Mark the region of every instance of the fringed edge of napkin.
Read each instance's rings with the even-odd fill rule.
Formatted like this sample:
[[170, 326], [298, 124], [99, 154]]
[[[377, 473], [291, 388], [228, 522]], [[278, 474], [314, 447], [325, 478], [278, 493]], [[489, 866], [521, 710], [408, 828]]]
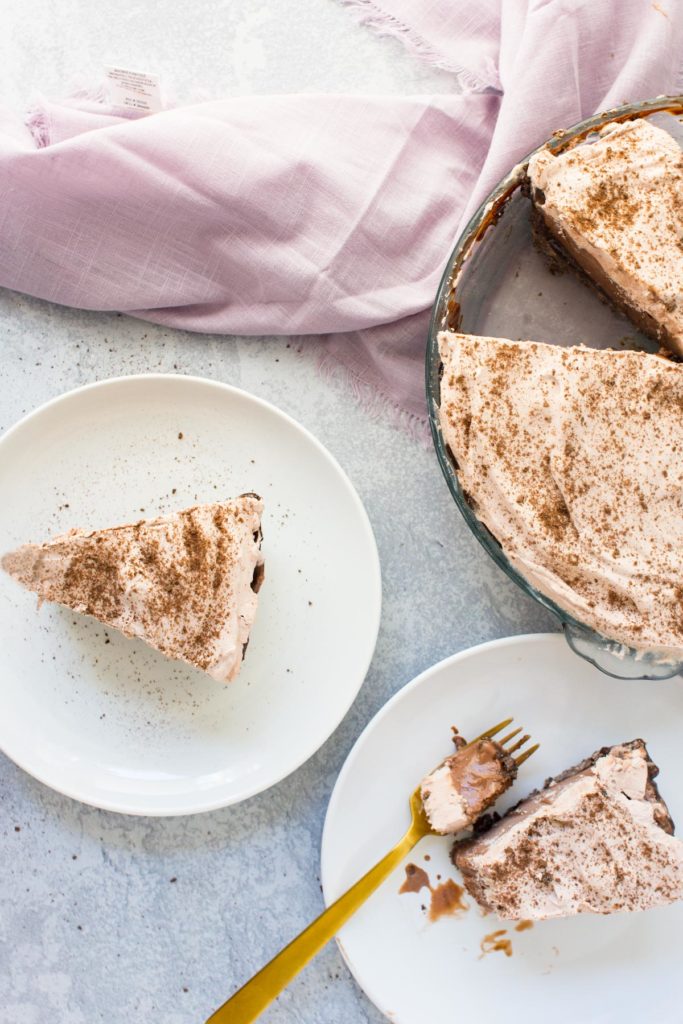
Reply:
[[[317, 367], [321, 380], [330, 385], [341, 383], [350, 393], [360, 408], [374, 421], [386, 423], [397, 429], [425, 448], [431, 447], [431, 437], [426, 413], [422, 416], [401, 407], [393, 396], [388, 393], [378, 383], [369, 383], [347, 366], [340, 362], [337, 356], [325, 351], [324, 344], [317, 357]], [[307, 348], [302, 345], [299, 351], [303, 353]]]
[[412, 28], [381, 9], [373, 0], [340, 0], [341, 5], [348, 9], [358, 23], [382, 35], [396, 38], [414, 55], [433, 67], [453, 73], [464, 91], [482, 92], [491, 89], [491, 83], [479, 77], [470, 69], [452, 60], [436, 49]]

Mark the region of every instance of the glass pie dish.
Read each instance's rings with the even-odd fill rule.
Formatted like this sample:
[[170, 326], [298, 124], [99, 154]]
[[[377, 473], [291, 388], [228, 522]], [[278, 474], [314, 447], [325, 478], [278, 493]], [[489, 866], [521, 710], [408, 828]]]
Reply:
[[[440, 330], [449, 329], [481, 336], [530, 339], [568, 346], [579, 342], [597, 348], [631, 348], [655, 352], [658, 346], [572, 274], [551, 274], [545, 259], [533, 246], [529, 202], [520, 190], [531, 153], [497, 185], [475, 213], [457, 243], [447, 263], [432, 312], [427, 350], [426, 381], [429, 416], [435, 450], [452, 496], [469, 527], [493, 560], [522, 590], [558, 617], [570, 648], [606, 674], [623, 679], [664, 679], [683, 672], [683, 661], [666, 660], [655, 652], [635, 650], [601, 635], [573, 617], [529, 583], [509, 561], [499, 543], [477, 517], [461, 487], [454, 462], [442, 436], [439, 419], [441, 365], [437, 337]], [[604, 124], [636, 117], [650, 117], [683, 145], [683, 95], [619, 107], [595, 116], [553, 136], [545, 144], [557, 153], [571, 145], [589, 145]]]

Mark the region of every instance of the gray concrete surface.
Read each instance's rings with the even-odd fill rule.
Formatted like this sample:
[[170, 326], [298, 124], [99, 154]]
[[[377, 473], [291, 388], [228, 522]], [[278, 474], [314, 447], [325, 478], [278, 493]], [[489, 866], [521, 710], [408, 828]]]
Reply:
[[[299, 354], [282, 339], [205, 337], [170, 331], [115, 315], [78, 312], [0, 291], [0, 431], [44, 401], [78, 385], [111, 376], [155, 370], [203, 375], [240, 386], [280, 406], [316, 434], [345, 467], [366, 505], [379, 543], [384, 579], [384, 610], [376, 655], [361, 694], [335, 734], [305, 766], [277, 787], [237, 807], [188, 819], [130, 819], [80, 805], [44, 788], [0, 755], [0, 1024], [196, 1024], [323, 908], [319, 882], [319, 845], [326, 805], [338, 771], [360, 730], [387, 699], [418, 672], [452, 652], [494, 637], [555, 628], [553, 620], [527, 599], [491, 564], [459, 519], [430, 448], [359, 408], [345, 386], [321, 381], [312, 350]], [[56, 97], [75, 74], [92, 79], [109, 60], [161, 73], [168, 91], [181, 100], [241, 93], [306, 90], [402, 93], [454, 89], [449, 77], [414, 63], [395, 41], [375, 38], [332, 0], [234, 0], [205, 5], [168, 0], [155, 6], [124, 0], [114, 5], [88, 4], [80, 0], [6, 0], [0, 37], [0, 82], [3, 100], [20, 109], [36, 90]], [[316, 959], [262, 1019], [273, 1024], [375, 1024], [382, 1019], [355, 984], [333, 944]]]

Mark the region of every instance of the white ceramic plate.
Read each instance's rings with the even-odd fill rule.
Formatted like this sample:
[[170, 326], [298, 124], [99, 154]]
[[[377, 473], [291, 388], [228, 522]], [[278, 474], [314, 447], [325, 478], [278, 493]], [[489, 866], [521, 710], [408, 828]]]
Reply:
[[[323, 835], [322, 878], [326, 901], [333, 900], [396, 842], [408, 826], [407, 797], [421, 777], [449, 752], [449, 729], [453, 723], [469, 736], [512, 714], [543, 745], [523, 767], [514, 787], [499, 804], [507, 807], [549, 776], [569, 767], [601, 746], [642, 736], [661, 771], [661, 790], [675, 821], [683, 822], [683, 757], [680, 738], [683, 692], [680, 681], [626, 683], [606, 677], [570, 651], [560, 635], [535, 635], [497, 641], [479, 646], [439, 663], [401, 690], [372, 720], [351, 751], [332, 794]], [[683, 904], [632, 915], [591, 916], [541, 923], [522, 933], [473, 907], [460, 916], [430, 922], [420, 906], [429, 904], [429, 893], [397, 894], [406, 872], [401, 867], [341, 931], [339, 944], [352, 973], [378, 1008], [397, 1024], [452, 1024], [453, 1020], [499, 1021], [508, 1024], [614, 1024], [638, 1020], [669, 1022], [680, 1020], [680, 936], [683, 925]], [[438, 875], [460, 881], [449, 860], [450, 842], [446, 837], [427, 837], [407, 860], [426, 869], [434, 885]], [[507, 928], [514, 955], [494, 952], [481, 956], [481, 939], [498, 928]]]
[[110, 810], [149, 815], [189, 814], [235, 803], [272, 785], [310, 758], [340, 722], [361, 686], [374, 650], [380, 615], [381, 590], [378, 554], [368, 518], [349, 480], [329, 453], [302, 427], [269, 404], [229, 386], [184, 376], [150, 375], [109, 380], [68, 393], [27, 416], [0, 440], [0, 551], [77, 526], [100, 528], [254, 490], [265, 498], [263, 526], [266, 576], [247, 656], [238, 679], [227, 687], [120, 634], [53, 604], [36, 610], [36, 599], [2, 574], [0, 581], [0, 746], [14, 761], [43, 782], [72, 797]]

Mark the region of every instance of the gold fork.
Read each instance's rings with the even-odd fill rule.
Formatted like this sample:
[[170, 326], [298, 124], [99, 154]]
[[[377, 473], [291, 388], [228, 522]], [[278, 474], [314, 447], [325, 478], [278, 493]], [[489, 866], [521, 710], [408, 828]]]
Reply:
[[[411, 824], [404, 836], [394, 848], [339, 898], [217, 1010], [211, 1016], [205, 1024], [249, 1024], [257, 1018], [298, 973], [340, 929], [422, 838], [434, 832], [424, 814], [419, 784], [410, 797]], [[538, 743], [522, 751], [522, 747], [531, 737], [525, 734], [512, 745], [505, 747], [508, 753], [518, 752], [514, 759], [518, 767], [538, 749]], [[509, 725], [514, 719], [508, 718], [480, 735], [467, 746], [496, 735]], [[502, 746], [511, 742], [523, 730], [518, 727], [498, 742]]]

